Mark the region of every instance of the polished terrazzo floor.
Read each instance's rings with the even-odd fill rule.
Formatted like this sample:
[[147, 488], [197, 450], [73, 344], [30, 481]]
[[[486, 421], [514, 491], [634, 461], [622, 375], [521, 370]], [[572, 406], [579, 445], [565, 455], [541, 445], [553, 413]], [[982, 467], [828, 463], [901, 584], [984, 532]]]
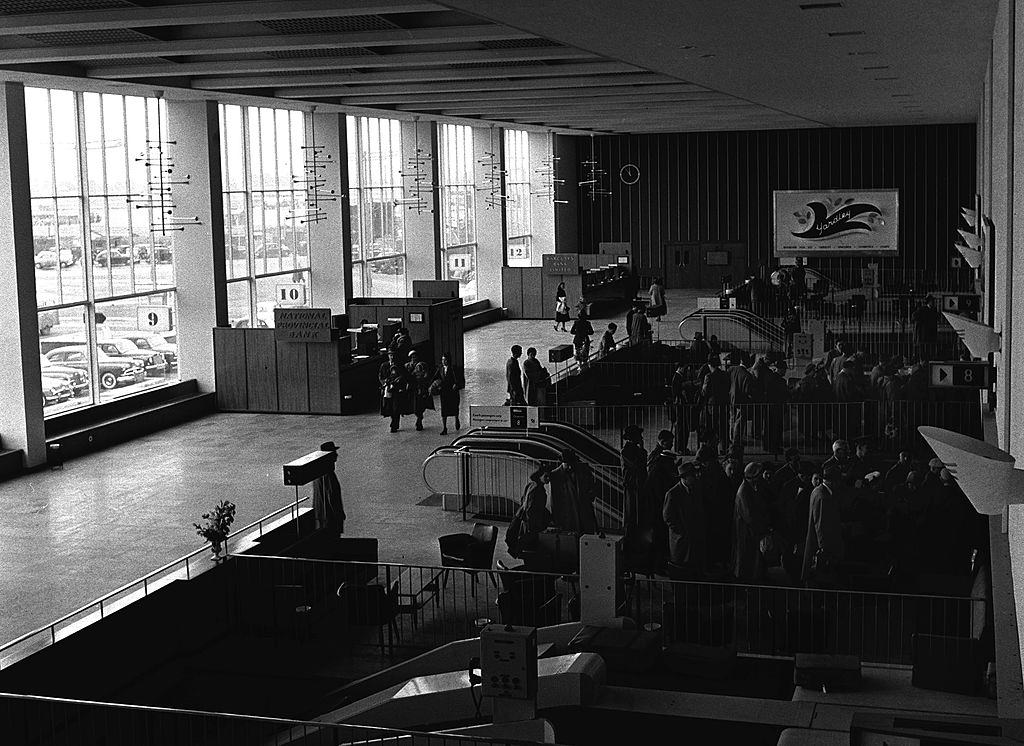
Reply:
[[[63, 470], [37, 472], [0, 485], [0, 637], [0, 643], [41, 626], [197, 548], [201, 543], [191, 523], [221, 498], [237, 504], [236, 526], [243, 526], [294, 500], [294, 489], [283, 486], [281, 465], [331, 439], [343, 446], [338, 469], [348, 515], [346, 534], [379, 537], [381, 561], [433, 564], [439, 561], [436, 536], [463, 530], [460, 514], [442, 512], [440, 507], [417, 504], [429, 495], [422, 478], [422, 459], [451, 438], [440, 434], [439, 417], [428, 412], [425, 432], [416, 432], [409, 417], [399, 433], [390, 434], [385, 420], [372, 413], [345, 417], [293, 415], [217, 414], [68, 462]], [[511, 343], [537, 347], [545, 359], [547, 347], [569, 341], [569, 335], [553, 330], [551, 321], [504, 321], [467, 333], [465, 341], [467, 389], [463, 397], [463, 427], [468, 423], [468, 404], [501, 404], [505, 397], [504, 365]], [[696, 291], [668, 291], [669, 314], [659, 330], [665, 338], [676, 337], [678, 319], [695, 307]], [[594, 321], [598, 334], [612, 318]], [[495, 556], [504, 556], [503, 540]], [[623, 316], [617, 320], [622, 335]]]

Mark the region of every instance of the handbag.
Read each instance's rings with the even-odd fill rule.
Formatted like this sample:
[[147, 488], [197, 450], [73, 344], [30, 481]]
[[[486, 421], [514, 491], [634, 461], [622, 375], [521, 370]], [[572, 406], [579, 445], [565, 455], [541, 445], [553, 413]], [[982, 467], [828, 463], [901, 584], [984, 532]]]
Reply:
[[430, 384], [428, 388], [428, 393], [432, 396], [436, 396], [441, 394], [441, 381], [438, 379], [434, 379]]

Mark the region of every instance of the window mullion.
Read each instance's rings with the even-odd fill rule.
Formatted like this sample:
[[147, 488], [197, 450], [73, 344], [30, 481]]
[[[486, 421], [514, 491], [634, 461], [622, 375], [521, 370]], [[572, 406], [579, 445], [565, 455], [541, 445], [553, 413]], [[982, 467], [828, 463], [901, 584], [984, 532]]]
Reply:
[[[96, 352], [95, 307], [95, 283], [91, 236], [91, 204], [88, 177], [88, 143], [86, 136], [84, 109], [84, 95], [81, 91], [74, 94], [77, 131], [79, 145], [77, 149], [79, 165], [78, 181], [80, 189], [83, 248], [82, 259], [85, 271], [86, 301], [84, 305], [86, 341], [90, 372], [90, 391], [93, 405], [100, 401], [100, 381], [98, 356]], [[59, 203], [55, 203], [58, 210], [58, 227], [59, 225]]]

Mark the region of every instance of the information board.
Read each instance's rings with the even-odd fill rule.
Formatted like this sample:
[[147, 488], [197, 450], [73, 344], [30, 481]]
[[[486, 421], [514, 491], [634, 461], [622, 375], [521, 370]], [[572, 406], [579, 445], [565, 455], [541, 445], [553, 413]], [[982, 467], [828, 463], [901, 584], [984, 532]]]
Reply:
[[814, 335], [807, 333], [795, 333], [793, 336], [793, 356], [798, 360], [810, 360], [813, 358], [814, 346]]
[[275, 341], [280, 342], [298, 342], [327, 343], [331, 341], [331, 308], [283, 308], [279, 307], [274, 309], [275, 333]]
[[930, 364], [931, 387], [953, 387], [977, 389], [985, 389], [989, 388], [991, 377], [991, 365], [986, 362], [944, 362]]
[[539, 427], [539, 408], [532, 406], [470, 406], [470, 427], [501, 427], [519, 429], [535, 429]]
[[972, 294], [960, 294], [956, 295], [944, 295], [942, 302], [942, 311], [974, 313], [980, 311], [980, 304], [981, 300], [980, 295]]

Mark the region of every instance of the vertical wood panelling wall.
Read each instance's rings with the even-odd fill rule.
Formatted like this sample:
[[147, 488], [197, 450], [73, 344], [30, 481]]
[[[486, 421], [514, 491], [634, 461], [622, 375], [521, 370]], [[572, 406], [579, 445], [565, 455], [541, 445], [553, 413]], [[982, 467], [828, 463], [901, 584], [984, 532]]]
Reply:
[[[747, 266], [751, 268], [774, 261], [772, 253], [772, 191], [779, 189], [900, 189], [900, 257], [886, 261], [884, 268], [895, 274], [907, 270], [910, 278], [932, 276], [939, 282], [958, 271], [949, 269], [959, 207], [972, 205], [976, 188], [974, 123], [919, 126], [692, 133], [593, 137], [594, 155], [606, 172], [611, 197], [592, 200], [581, 192], [579, 199], [580, 252], [596, 252], [599, 241], [631, 241], [643, 267], [658, 265], [661, 245], [670, 242], [739, 242], [747, 246]], [[628, 162], [640, 167], [640, 182], [631, 186], [622, 183], [618, 172]], [[585, 161], [591, 153], [591, 141], [579, 138], [578, 161]], [[840, 260], [854, 270], [853, 260]]]

